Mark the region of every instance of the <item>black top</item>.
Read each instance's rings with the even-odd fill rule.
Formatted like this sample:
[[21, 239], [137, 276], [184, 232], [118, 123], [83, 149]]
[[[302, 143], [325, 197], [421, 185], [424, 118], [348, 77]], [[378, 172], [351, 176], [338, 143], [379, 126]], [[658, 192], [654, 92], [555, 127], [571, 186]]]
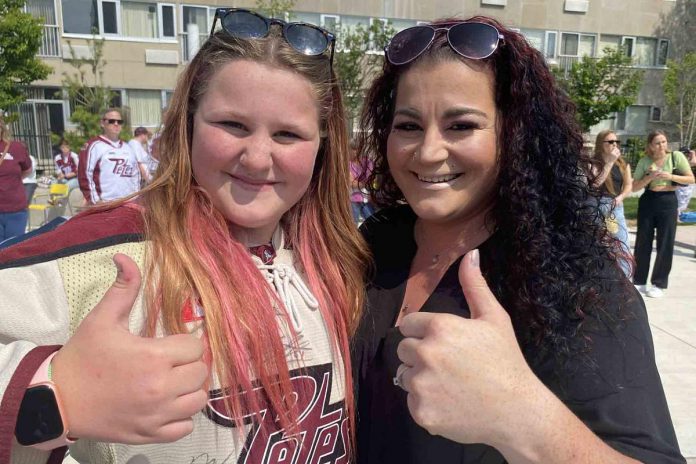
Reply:
[[601, 189], [602, 195], [610, 197], [615, 197], [620, 194], [623, 189], [624, 179], [623, 174], [620, 168], [617, 163], [614, 163], [610, 171], [609, 176], [611, 176], [613, 183], [615, 194], [613, 194], [608, 191], [606, 181], [602, 184]]
[[[358, 403], [358, 463], [391, 464], [430, 464], [469, 463], [500, 464], [506, 462], [501, 454], [486, 445], [462, 445], [429, 433], [414, 422], [408, 411], [405, 392], [393, 384], [393, 378], [400, 363], [395, 351], [403, 336], [394, 325], [401, 306], [411, 262], [416, 252], [413, 230], [415, 215], [407, 205], [380, 211], [367, 220], [361, 229], [371, 247], [375, 261], [375, 273], [369, 286], [366, 310], [353, 343]], [[685, 463], [679, 450], [654, 358], [654, 350], [645, 307], [641, 298], [618, 279], [608, 285], [612, 298], [625, 298], [627, 289], [631, 292], [628, 310], [633, 316], [614, 332], [587, 329], [583, 332], [593, 340], [589, 351], [562, 365], [552, 360], [533, 365], [534, 373], [591, 429], [611, 446], [632, 457], [647, 463]], [[451, 313], [465, 317], [470, 316], [458, 279], [459, 259], [448, 270], [420, 311]], [[496, 257], [495, 235], [479, 247], [482, 272], [504, 272], [504, 263]]]

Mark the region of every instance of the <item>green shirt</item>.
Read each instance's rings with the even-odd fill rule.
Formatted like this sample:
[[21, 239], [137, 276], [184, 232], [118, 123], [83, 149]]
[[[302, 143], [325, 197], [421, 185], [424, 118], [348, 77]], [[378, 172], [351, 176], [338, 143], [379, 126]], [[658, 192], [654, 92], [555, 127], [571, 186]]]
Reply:
[[[676, 165], [677, 171], [682, 175], [688, 175], [690, 171], [690, 165], [685, 155], [679, 151], [674, 151], [667, 154], [662, 170], [662, 171], [670, 173], [674, 170], [673, 160]], [[652, 159], [646, 155], [638, 161], [634, 174], [634, 180], [641, 180], [649, 170], [650, 165], [654, 162]], [[667, 179], [657, 179], [650, 182], [648, 187], [652, 188], [660, 186], [671, 186], [671, 180]]]

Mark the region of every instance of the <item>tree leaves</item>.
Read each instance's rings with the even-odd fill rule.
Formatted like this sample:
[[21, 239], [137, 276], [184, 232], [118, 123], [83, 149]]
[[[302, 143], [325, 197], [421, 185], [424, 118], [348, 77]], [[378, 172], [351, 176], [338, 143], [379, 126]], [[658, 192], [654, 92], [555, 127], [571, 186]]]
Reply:
[[643, 72], [632, 67], [632, 59], [626, 55], [622, 48], [607, 47], [603, 51], [604, 55], [600, 58], [584, 56], [567, 71], [556, 68], [554, 72], [561, 86], [577, 106], [577, 118], [585, 132], [614, 112], [621, 111], [635, 102], [642, 83]]
[[0, 109], [5, 110], [25, 100], [22, 88], [34, 81], [46, 78], [52, 69], [36, 57], [41, 45], [43, 30], [42, 21], [33, 17], [22, 10], [24, 4], [24, 0], [0, 0]]

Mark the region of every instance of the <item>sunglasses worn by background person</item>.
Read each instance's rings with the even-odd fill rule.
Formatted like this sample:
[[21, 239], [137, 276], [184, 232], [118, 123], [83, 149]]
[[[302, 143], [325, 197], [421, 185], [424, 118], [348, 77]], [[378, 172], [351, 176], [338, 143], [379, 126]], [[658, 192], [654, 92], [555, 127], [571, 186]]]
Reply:
[[282, 27], [282, 34], [287, 43], [295, 50], [305, 55], [314, 56], [322, 55], [330, 47], [330, 62], [332, 66], [335, 44], [335, 36], [326, 30], [311, 24], [300, 22], [294, 22], [288, 23], [280, 19], [268, 18], [249, 10], [237, 8], [217, 8], [215, 14], [211, 35], [214, 33], [217, 20], [220, 19], [223, 30], [233, 37], [244, 39], [256, 39], [266, 37], [272, 25], [276, 24]]
[[430, 47], [439, 31], [446, 31], [449, 46], [461, 56], [472, 59], [484, 59], [492, 55], [496, 50], [505, 37], [493, 26], [485, 23], [475, 22], [457, 22], [446, 24], [441, 27], [435, 27], [428, 25], [420, 25], [405, 29], [396, 34], [385, 48], [385, 55], [390, 64], [398, 66], [409, 63], [417, 58]]

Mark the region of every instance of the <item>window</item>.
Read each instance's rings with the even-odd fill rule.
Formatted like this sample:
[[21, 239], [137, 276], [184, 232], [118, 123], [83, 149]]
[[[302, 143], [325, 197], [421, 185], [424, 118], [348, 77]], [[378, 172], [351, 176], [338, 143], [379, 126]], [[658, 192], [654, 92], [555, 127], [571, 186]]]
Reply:
[[143, 126], [157, 126], [160, 122], [162, 106], [162, 90], [132, 90], [130, 89], [126, 91], [128, 108], [130, 108], [130, 123], [132, 127]]
[[656, 58], [657, 44], [657, 40], [649, 38], [640, 38], [636, 38], [634, 54], [634, 63], [639, 66], [653, 66]]
[[553, 31], [546, 31], [545, 36], [545, 46], [544, 50], [546, 58], [553, 59], [556, 55], [557, 32]]
[[393, 27], [396, 32], [398, 32], [416, 25], [416, 21], [412, 20], [404, 19], [394, 19], [390, 21], [390, 25]]
[[665, 39], [660, 39], [658, 45], [656, 64], [658, 66], [666, 66], [669, 52], [669, 41]]
[[615, 35], [609, 35], [603, 34], [600, 36], [599, 43], [598, 56], [604, 56], [604, 49], [607, 48], [618, 49], [621, 43], [621, 36]]
[[292, 21], [299, 22], [303, 22], [316, 25], [321, 25], [321, 15], [317, 13], [299, 12], [293, 12]]
[[625, 110], [616, 113], [616, 130], [625, 130], [626, 122], [626, 112]]
[[647, 128], [651, 107], [634, 105], [635, 106], [630, 106], [626, 109], [625, 124], [625, 129], [627, 133], [634, 134], [643, 134], [647, 132]]
[[522, 29], [520, 32], [524, 35], [527, 41], [536, 49], [542, 52], [544, 51], [545, 32], [541, 30]]
[[661, 121], [661, 108], [659, 107], [651, 107], [650, 117], [650, 121], [658, 122]]
[[320, 26], [331, 32], [335, 34], [337, 33], [340, 26], [340, 17], [335, 15], [330, 15], [322, 14], [320, 18]]
[[90, 34], [95, 30], [99, 32], [99, 17], [97, 0], [62, 0], [63, 29], [65, 33]]
[[28, 0], [25, 5], [25, 10], [33, 16], [42, 19], [44, 24], [51, 25], [57, 25], [56, 17], [56, 13], [54, 4], [54, 0]]
[[143, 3], [121, 0], [121, 14], [123, 30], [122, 35], [129, 37], [133, 37], [153, 39], [159, 36], [158, 31], [157, 5], [154, 3]]
[[623, 37], [621, 43], [624, 49], [625, 54], [630, 57], [634, 57], [635, 42], [635, 38], [633, 37]]
[[119, 34], [119, 11], [117, 3], [113, 1], [106, 1], [102, 0], [101, 5], [101, 31], [105, 34]]
[[142, 2], [126, 0], [67, 0], [63, 2], [64, 33], [87, 34], [120, 35], [120, 36], [153, 40], [160, 38], [176, 39], [174, 20], [174, 6], [170, 4], [163, 4]]
[[38, 56], [50, 56], [57, 57], [61, 56], [61, 45], [55, 7], [54, 0], [27, 0], [25, 6], [25, 10], [33, 16], [42, 20], [43, 26], [42, 42], [38, 52]]
[[[193, 6], [182, 6], [182, 44], [184, 61], [189, 61], [199, 49], [201, 44], [207, 39], [209, 32], [209, 26], [208, 22], [209, 14], [207, 7]], [[214, 9], [211, 9], [211, 10], [214, 15]]]
[[561, 50], [560, 54], [567, 56], [578, 56], [579, 44], [579, 34], [563, 33], [561, 35]]
[[169, 105], [171, 101], [171, 99], [173, 95], [173, 91], [171, 90], [162, 90], [162, 109], [166, 109]]
[[383, 18], [370, 18], [369, 23], [371, 31], [375, 27], [375, 33], [370, 32], [370, 37], [369, 50], [377, 52], [381, 52], [386, 43], [382, 43], [384, 38], [384, 32], [388, 24], [388, 20]]

